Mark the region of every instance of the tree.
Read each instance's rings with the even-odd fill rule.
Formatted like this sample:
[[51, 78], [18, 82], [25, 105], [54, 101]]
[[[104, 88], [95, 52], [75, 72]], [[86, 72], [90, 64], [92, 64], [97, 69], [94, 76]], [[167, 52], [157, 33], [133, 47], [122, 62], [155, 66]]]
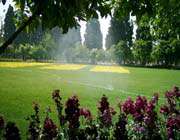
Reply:
[[97, 63], [96, 59], [97, 55], [97, 50], [98, 49], [94, 48], [90, 50], [90, 61], [92, 64], [96, 64]]
[[147, 15], [143, 15], [145, 16], [142, 16], [141, 20], [137, 23], [138, 27], [136, 31], [136, 40], [143, 39], [141, 40], [148, 41], [152, 41], [152, 36], [150, 32], [150, 25], [149, 21], [150, 23], [150, 19]]
[[73, 28], [69, 30], [66, 34], [62, 34], [60, 38], [59, 39], [59, 45], [62, 46], [64, 47], [62, 48], [70, 47], [74, 47], [76, 43], [79, 43], [80, 45], [81, 41], [80, 28], [81, 27], [76, 28]]
[[[110, 13], [111, 8], [110, 7], [111, 1], [109, 0], [90, 0], [86, 1], [82, 0], [64, 1], [51, 0], [51, 1], [47, 0], [42, 2], [43, 1], [35, 0], [14, 0], [18, 12], [18, 16], [17, 20], [19, 27], [5, 42], [0, 48], [0, 53], [3, 53], [6, 48], [7, 48], [9, 44], [11, 44], [18, 35], [20, 33], [27, 27], [31, 29], [38, 26], [40, 22], [42, 25], [43, 29], [47, 28], [52, 29], [52, 28], [57, 26], [62, 29], [63, 33], [67, 32], [69, 28], [75, 27], [79, 26], [78, 25], [79, 20], [88, 20], [91, 18], [96, 17], [97, 19], [98, 15], [97, 12], [100, 12], [101, 16], [105, 16], [109, 13]], [[7, 0], [3, 0], [2, 3], [5, 4]]]
[[152, 26], [154, 37], [155, 39], [164, 40], [169, 40], [173, 38], [179, 39], [180, 33], [180, 19], [179, 21], [180, 13], [179, 11], [180, 7], [180, 1], [176, 0], [166, 0], [165, 2], [162, 0], [156, 1], [156, 7], [154, 8], [156, 11], [156, 15], [152, 20]]
[[100, 30], [100, 25], [98, 19], [91, 19], [87, 24], [87, 26], [85, 36], [85, 44], [88, 48], [92, 49], [94, 48], [98, 48], [98, 49], [102, 48], [102, 34]]
[[96, 60], [99, 62], [105, 62], [105, 56], [106, 58], [105, 54], [105, 51], [103, 49], [99, 49], [97, 52]]
[[6, 41], [16, 30], [16, 27], [14, 21], [13, 22], [14, 14], [13, 8], [10, 4], [9, 7], [5, 17], [4, 24], [4, 37]]
[[180, 61], [180, 40], [176, 39], [172, 40], [172, 42], [170, 44], [173, 50], [174, 50], [174, 55], [173, 53], [174, 59], [174, 64], [177, 65], [178, 65], [178, 64]]
[[116, 18], [114, 13], [114, 15], [111, 19], [111, 26], [109, 28], [108, 34], [106, 38], [106, 48], [110, 48], [111, 46], [116, 44], [121, 40], [125, 41], [128, 45], [129, 48], [132, 44], [133, 27], [131, 21], [130, 23], [130, 19], [129, 15], [122, 19], [121, 20]]
[[180, 49], [180, 41], [175, 39], [176, 40], [167, 40], [169, 41], [163, 40], [159, 41], [159, 45], [158, 43], [153, 49], [152, 54], [151, 54], [153, 59], [157, 64], [166, 65], [166, 66], [169, 65], [173, 65], [173, 64], [177, 65], [179, 63], [180, 59], [180, 53], [179, 55]]
[[43, 38], [45, 34], [45, 31], [42, 30], [42, 25], [40, 24], [33, 30], [34, 31], [27, 34], [27, 33], [24, 32], [24, 36], [26, 34], [27, 35], [26, 39], [27, 38], [24, 42], [31, 44], [37, 44], [42, 41]]
[[26, 45], [21, 44], [18, 49], [18, 53], [22, 58], [25, 62], [29, 57], [30, 59], [30, 52], [32, 48], [31, 47], [29, 44], [24, 44]]
[[86, 46], [77, 44], [76, 45], [75, 49], [74, 47], [76, 56], [76, 61], [82, 63], [82, 62], [86, 62], [86, 64], [89, 60], [89, 50]]
[[[15, 40], [14, 41], [14, 45], [16, 46], [20, 44], [28, 44], [26, 43], [32, 44], [36, 43], [40, 41], [41, 41], [43, 34], [41, 26], [40, 25], [35, 29], [37, 30], [32, 30], [34, 31], [30, 33], [26, 33], [24, 29], [20, 34], [19, 32], [19, 34]], [[7, 11], [4, 22], [5, 22], [4, 25], [4, 37], [6, 41], [16, 30], [15, 21], [15, 14], [12, 6], [10, 4], [9, 6], [8, 11]]]
[[131, 59], [131, 51], [129, 47], [128, 47], [126, 42], [125, 41], [121, 41], [116, 45], [115, 46], [115, 50], [114, 50], [117, 62], [120, 64], [123, 64], [130, 63]]
[[142, 40], [136, 40], [133, 45], [133, 55], [135, 59], [136, 62], [140, 62], [141, 65], [144, 65], [150, 62], [150, 57], [152, 49], [151, 42], [146, 41]]

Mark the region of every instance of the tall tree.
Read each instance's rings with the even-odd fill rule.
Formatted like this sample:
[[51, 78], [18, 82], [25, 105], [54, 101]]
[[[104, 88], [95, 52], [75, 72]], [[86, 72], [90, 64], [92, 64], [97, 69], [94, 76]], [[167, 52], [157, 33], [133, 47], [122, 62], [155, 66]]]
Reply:
[[16, 27], [14, 21], [13, 17], [14, 19], [14, 13], [13, 8], [10, 4], [6, 14], [4, 22], [4, 37], [6, 41], [16, 30]]
[[145, 65], [145, 64], [150, 62], [150, 58], [152, 57], [150, 57], [152, 50], [152, 38], [150, 26], [150, 21], [151, 21], [149, 17], [147, 15], [143, 15], [145, 16], [142, 16], [140, 20], [137, 23], [138, 27], [136, 31], [136, 41], [134, 43], [133, 48], [133, 52], [135, 60], [139, 62], [143, 65]]
[[144, 15], [144, 17], [143, 15], [141, 19], [138, 23], [137, 21], [137, 27], [138, 27], [136, 31], [136, 40], [143, 39], [141, 40], [148, 41], [152, 41], [152, 36], [150, 32], [151, 31], [150, 28], [150, 23], [151, 19], [146, 15]]
[[[28, 37], [27, 35], [27, 40], [24, 41], [30, 44], [37, 44], [41, 41], [42, 41], [44, 34], [45, 36], [45, 32], [46, 31], [42, 30], [42, 25], [40, 24], [33, 30], [35, 31], [27, 33]], [[26, 34], [25, 31], [24, 34]]]
[[132, 57], [130, 48], [128, 47], [126, 42], [121, 40], [122, 41], [119, 41], [117, 45], [114, 46], [114, 50], [115, 48], [114, 53], [116, 57], [116, 60], [118, 64], [127, 64], [131, 63], [131, 58], [132, 60], [131, 56]]
[[106, 48], [110, 48], [111, 46], [117, 44], [120, 40], [121, 42], [121, 40], [126, 42], [128, 46], [131, 46], [132, 42], [133, 28], [133, 26], [131, 22], [130, 21], [130, 16], [128, 16], [122, 19], [121, 20], [116, 18], [114, 13], [114, 15], [111, 19], [111, 26], [109, 28], [108, 34], [106, 38]]
[[87, 26], [85, 36], [85, 44], [88, 48], [92, 49], [94, 48], [98, 48], [98, 49], [102, 48], [102, 34], [100, 29], [100, 25], [98, 19], [91, 19], [87, 24]]
[[147, 41], [145, 41], [141, 39], [138, 40], [136, 40], [133, 45], [133, 51], [132, 51], [136, 62], [138, 62], [142, 65], [144, 65], [150, 62], [150, 57], [152, 49], [152, 46], [148, 44], [150, 43]]

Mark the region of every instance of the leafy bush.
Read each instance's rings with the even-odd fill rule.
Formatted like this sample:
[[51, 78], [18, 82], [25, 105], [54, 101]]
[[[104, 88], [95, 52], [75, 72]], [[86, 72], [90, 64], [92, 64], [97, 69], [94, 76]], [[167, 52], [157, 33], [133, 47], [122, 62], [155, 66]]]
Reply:
[[[104, 95], [100, 100], [98, 106], [98, 113], [96, 118], [92, 117], [90, 110], [80, 107], [79, 100], [77, 96], [73, 96], [68, 99], [65, 104], [65, 109], [61, 101], [60, 91], [58, 90], [53, 91], [52, 98], [56, 106], [57, 113], [59, 124], [55, 124], [51, 118], [48, 116], [51, 111], [49, 107], [46, 112], [46, 116], [44, 122], [40, 122], [39, 110], [39, 106], [37, 103], [33, 103], [34, 113], [30, 116], [27, 119], [29, 123], [28, 131], [28, 135], [27, 139], [32, 140], [51, 140], [55, 139], [84, 140], [129, 140], [154, 140], [159, 139], [178, 140], [180, 136], [180, 95], [180, 91], [178, 87], [174, 87], [173, 89], [165, 93], [165, 97], [167, 101], [165, 105], [162, 105], [159, 109], [158, 102], [158, 94], [154, 94], [151, 100], [148, 101], [146, 97], [142, 96], [137, 96], [136, 100], [134, 101], [130, 98], [119, 104], [119, 109], [118, 118], [114, 119], [117, 121], [112, 121], [114, 116], [118, 113], [109, 105], [108, 98]], [[0, 134], [4, 139], [9, 140], [20, 140], [20, 134], [19, 130], [15, 124], [11, 122], [5, 122], [2, 116], [0, 116]]]

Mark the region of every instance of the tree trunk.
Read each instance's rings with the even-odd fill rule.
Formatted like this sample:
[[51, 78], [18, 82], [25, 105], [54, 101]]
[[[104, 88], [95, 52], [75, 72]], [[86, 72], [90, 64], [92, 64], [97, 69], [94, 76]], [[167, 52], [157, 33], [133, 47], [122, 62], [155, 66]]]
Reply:
[[4, 43], [0, 48], [0, 54], [4, 53], [7, 48], [16, 38], [25, 28], [25, 27], [31, 23], [35, 18], [36, 17], [36, 13], [33, 14], [33, 15], [29, 17], [29, 19], [22, 24], [8, 39], [8, 41], [7, 39]]

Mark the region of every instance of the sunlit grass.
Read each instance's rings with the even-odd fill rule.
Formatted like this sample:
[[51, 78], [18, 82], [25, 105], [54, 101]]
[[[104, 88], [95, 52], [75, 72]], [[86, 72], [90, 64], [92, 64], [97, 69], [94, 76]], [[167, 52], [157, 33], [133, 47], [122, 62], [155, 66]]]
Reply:
[[85, 67], [86, 67], [86, 65], [78, 64], [52, 64], [50, 65], [41, 67], [40, 69], [44, 69], [57, 70], [79, 70]]
[[47, 63], [43, 63], [29, 62], [0, 62], [0, 67], [15, 68], [29, 67], [36, 66], [42, 66], [47, 65]]
[[90, 70], [90, 71], [97, 72], [105, 72], [120, 73], [128, 73], [129, 75], [130, 71], [126, 68], [125, 68], [118, 66], [95, 66], [95, 67]]

